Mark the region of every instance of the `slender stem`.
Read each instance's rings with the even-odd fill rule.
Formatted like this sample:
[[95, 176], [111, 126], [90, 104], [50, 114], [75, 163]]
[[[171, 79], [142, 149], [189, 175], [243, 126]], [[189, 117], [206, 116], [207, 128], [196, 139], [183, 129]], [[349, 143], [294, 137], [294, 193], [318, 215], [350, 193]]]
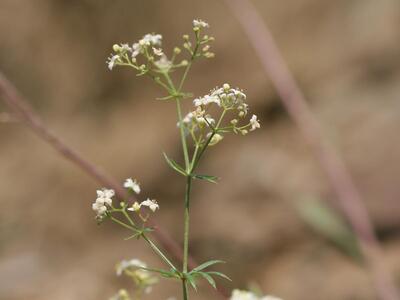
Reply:
[[186, 279], [182, 279], [182, 285], [183, 295], [183, 299], [186, 300], [188, 299], [187, 282]]
[[[190, 216], [189, 212], [190, 204], [190, 194], [191, 190], [192, 180], [191, 174], [188, 175], [190, 176], [187, 176], [185, 196], [184, 219], [184, 244], [183, 257], [183, 261], [182, 274], [186, 274], [188, 270], [188, 263], [189, 241], [189, 236]], [[189, 298], [188, 295], [186, 278], [182, 277], [183, 299], [186, 300]]]
[[187, 170], [189, 166], [189, 160], [188, 149], [184, 131], [184, 129], [182, 125], [182, 116], [180, 100], [179, 98], [176, 98], [177, 108], [178, 119], [180, 131], [180, 133], [182, 144], [186, 169]]
[[137, 230], [133, 227], [119, 220], [112, 216], [110, 216], [110, 219], [116, 223], [126, 228], [131, 230], [135, 231]]
[[172, 268], [175, 270], [177, 270], [175, 266], [173, 264], [164, 254], [147, 236], [143, 233], [142, 234], [143, 239], [147, 242], [156, 253], [157, 254]]
[[183, 273], [187, 272], [188, 266], [188, 258], [189, 238], [189, 233], [190, 217], [189, 213], [190, 203], [190, 196], [192, 181], [192, 177], [189, 175], [187, 178], [186, 186], [185, 199], [184, 220], [184, 238], [183, 269]]

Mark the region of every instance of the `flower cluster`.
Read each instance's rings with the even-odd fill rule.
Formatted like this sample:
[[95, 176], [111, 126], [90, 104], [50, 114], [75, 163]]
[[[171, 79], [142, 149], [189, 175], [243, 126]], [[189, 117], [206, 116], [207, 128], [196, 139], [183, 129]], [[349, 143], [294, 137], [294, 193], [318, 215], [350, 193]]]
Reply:
[[[97, 197], [95, 201], [92, 205], [92, 209], [96, 212], [96, 218], [101, 221], [107, 214], [107, 212], [111, 213], [117, 211], [112, 204], [112, 198], [115, 194], [115, 190], [103, 188], [102, 190], [97, 190]], [[145, 206], [153, 212], [160, 208], [157, 201], [153, 199], [148, 198], [140, 203], [136, 201], [126, 210], [131, 211], [138, 213], [142, 221], [146, 221], [148, 217], [144, 218], [140, 215], [140, 209]], [[141, 190], [139, 182], [135, 179], [127, 178], [124, 183], [123, 186], [132, 192], [136, 194], [140, 194]], [[126, 209], [126, 204], [123, 202], [121, 202], [122, 209]]]
[[235, 289], [236, 290], [233, 290], [230, 300], [280, 300], [282, 299], [272, 296], [258, 296], [252, 292]]
[[114, 190], [110, 189], [104, 189], [102, 190], [97, 190], [97, 198], [93, 204], [92, 203], [92, 208], [97, 214], [97, 218], [101, 219], [102, 218], [103, 218], [106, 213], [108, 209], [108, 208], [112, 206], [112, 198], [115, 194]]
[[[243, 119], [248, 114], [249, 106], [245, 101], [246, 97], [245, 93], [239, 89], [231, 88], [229, 84], [225, 83], [222, 87], [216, 88], [206, 95], [202, 97], [193, 100], [195, 110], [188, 113], [182, 120], [182, 125], [191, 136], [196, 144], [204, 143], [210, 137], [209, 145], [214, 145], [223, 139], [222, 133], [233, 132], [237, 134], [240, 133], [244, 135], [260, 127], [259, 121], [256, 115], [252, 115], [248, 123], [243, 125], [239, 125], [239, 119]], [[219, 118], [214, 119], [209, 112], [215, 107], [220, 111]], [[224, 119], [229, 112], [234, 117], [227, 123]]]
[[117, 294], [116, 294], [110, 298], [108, 299], [111, 300], [129, 300], [131, 299], [128, 293], [125, 289], [120, 289], [122, 290], [119, 290]]
[[[165, 87], [169, 84], [162, 81], [158, 74], [167, 74], [175, 69], [188, 66], [189, 62], [199, 57], [211, 58], [215, 55], [210, 50], [210, 44], [215, 38], [200, 34], [203, 29], [208, 28], [209, 24], [201, 20], [193, 20], [193, 29], [196, 40], [192, 42], [188, 34], [183, 35], [183, 42], [182, 47], [174, 47], [173, 54], [169, 59], [162, 48], [162, 35], [153, 33], [145, 35], [138, 41], [130, 45], [127, 43], [117, 44], [113, 45], [113, 52], [107, 60], [107, 67], [111, 70], [116, 66], [126, 66], [131, 67], [138, 71], [138, 75], [148, 75], [159, 84]], [[182, 52], [181, 48], [186, 49], [190, 57], [178, 60], [177, 57]]]
[[147, 264], [137, 259], [133, 259], [129, 260], [122, 260], [116, 267], [116, 272], [119, 277], [123, 274], [131, 278], [135, 283], [138, 289], [143, 291], [147, 294], [151, 292], [153, 285], [158, 282], [157, 278], [153, 276], [150, 272], [146, 270]]

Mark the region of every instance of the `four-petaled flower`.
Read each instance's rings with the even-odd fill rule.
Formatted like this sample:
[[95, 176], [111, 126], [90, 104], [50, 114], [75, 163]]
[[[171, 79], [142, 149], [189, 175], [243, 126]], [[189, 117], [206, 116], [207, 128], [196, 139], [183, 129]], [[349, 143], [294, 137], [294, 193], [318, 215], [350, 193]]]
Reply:
[[200, 19], [196, 19], [194, 20], [193, 21], [193, 26], [197, 28], [208, 28], [209, 26], [210, 25], [206, 22]]
[[132, 190], [137, 194], [139, 194], [141, 191], [140, 185], [135, 178], [135, 180], [132, 180], [132, 178], [127, 178], [125, 182], [124, 183], [124, 187]]
[[145, 206], [150, 207], [148, 208], [154, 212], [158, 209], [159, 209], [159, 206], [155, 199], [152, 200], [148, 198], [148, 199], [142, 202], [141, 202], [140, 206]]
[[260, 128], [260, 125], [259, 120], [258, 120], [256, 115], [253, 115], [250, 120], [250, 123], [251, 127], [250, 131], [254, 131], [255, 129]]
[[116, 64], [116, 63], [120, 58], [120, 56], [118, 55], [112, 55], [112, 56], [108, 58], [107, 62], [109, 70], [112, 70], [113, 68]]

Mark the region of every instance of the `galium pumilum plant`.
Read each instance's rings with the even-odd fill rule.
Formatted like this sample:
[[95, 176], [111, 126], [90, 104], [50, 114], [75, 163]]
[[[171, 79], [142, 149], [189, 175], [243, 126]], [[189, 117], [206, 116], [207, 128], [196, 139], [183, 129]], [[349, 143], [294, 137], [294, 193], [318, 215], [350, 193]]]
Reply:
[[[130, 233], [129, 239], [144, 240], [166, 265], [166, 269], [151, 268], [141, 261], [136, 259], [122, 261], [117, 266], [117, 275], [123, 274], [131, 278], [135, 284], [135, 293], [130, 295], [126, 290], [121, 290], [112, 299], [140, 299], [143, 293], [148, 293], [157, 281], [156, 275], [166, 278], [181, 281], [183, 300], [189, 299], [189, 286], [197, 290], [197, 279], [202, 278], [216, 288], [215, 277], [220, 277], [229, 280], [227, 276], [219, 272], [210, 270], [211, 266], [223, 262], [219, 260], [210, 260], [191, 270], [188, 268], [190, 210], [192, 184], [195, 179], [216, 183], [218, 178], [214, 176], [198, 174], [197, 169], [207, 149], [221, 142], [226, 134], [232, 133], [243, 136], [260, 127], [256, 114], [248, 119], [248, 106], [244, 92], [237, 88], [233, 88], [227, 83], [213, 89], [206, 95], [193, 100], [193, 109], [187, 114], [182, 114], [182, 102], [192, 98], [192, 95], [184, 90], [184, 85], [193, 64], [203, 58], [208, 59], [215, 56], [210, 50], [210, 45], [215, 39], [203, 32], [210, 26], [202, 20], [193, 20], [193, 36], [183, 35], [182, 47], [175, 47], [169, 55], [162, 47], [162, 36], [158, 34], [147, 34], [137, 42], [132, 44], [117, 44], [113, 46], [113, 52], [106, 62], [110, 71], [117, 67], [126, 67], [131, 69], [139, 76], [148, 77], [165, 91], [165, 96], [158, 100], [172, 102], [176, 105], [178, 127], [183, 156], [181, 164], [164, 154], [167, 164], [185, 180], [186, 186], [183, 202], [184, 206], [183, 227], [183, 249], [182, 266], [178, 267], [168, 257], [168, 253], [164, 253], [148, 235], [154, 229], [147, 225], [147, 221], [159, 208], [157, 201], [149, 198], [140, 202], [129, 203], [129, 199], [118, 199], [119, 203], [113, 202], [114, 191], [106, 188], [97, 191], [97, 198], [92, 206], [99, 223], [109, 220], [127, 229]], [[124, 187], [137, 196], [141, 193], [140, 185], [137, 180], [129, 178], [124, 183]], [[237, 295], [246, 295], [235, 291], [236, 299], [242, 299]]]

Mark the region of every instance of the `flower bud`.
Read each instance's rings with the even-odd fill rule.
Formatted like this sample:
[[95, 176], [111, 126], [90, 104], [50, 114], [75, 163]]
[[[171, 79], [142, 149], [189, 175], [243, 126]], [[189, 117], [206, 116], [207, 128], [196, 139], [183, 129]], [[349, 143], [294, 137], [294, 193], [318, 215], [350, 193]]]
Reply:
[[238, 122], [238, 120], [236, 119], [234, 119], [229, 122], [233, 125], [236, 125]]
[[173, 51], [174, 51], [175, 54], [180, 54], [181, 53], [181, 49], [179, 47], [175, 47]]
[[186, 33], [184, 36], [183, 34], [183, 38], [185, 41], [189, 40], [189, 37]]
[[182, 60], [181, 65], [183, 66], [187, 66], [188, 65], [188, 61], [186, 60]]
[[223, 83], [223, 88], [225, 92], [228, 92], [230, 88], [230, 85], [226, 83], [224, 85]]
[[119, 52], [121, 49], [121, 48], [118, 44], [114, 44], [112, 48], [115, 52]]
[[223, 139], [223, 136], [217, 133], [218, 134], [216, 134], [212, 137], [210, 142], [209, 145], [211, 146], [215, 145]]
[[248, 134], [248, 130], [244, 129], [242, 131], [241, 129], [241, 134], [244, 135]]
[[213, 58], [215, 55], [216, 54], [209, 52], [207, 52], [203, 55], [207, 58]]
[[204, 46], [202, 50], [203, 52], [207, 52], [210, 48], [209, 44], [208, 46], [207, 44], [206, 46]]
[[240, 111], [238, 115], [240, 116], [238, 117], [244, 117], [245, 116], [245, 112], [244, 111]]

